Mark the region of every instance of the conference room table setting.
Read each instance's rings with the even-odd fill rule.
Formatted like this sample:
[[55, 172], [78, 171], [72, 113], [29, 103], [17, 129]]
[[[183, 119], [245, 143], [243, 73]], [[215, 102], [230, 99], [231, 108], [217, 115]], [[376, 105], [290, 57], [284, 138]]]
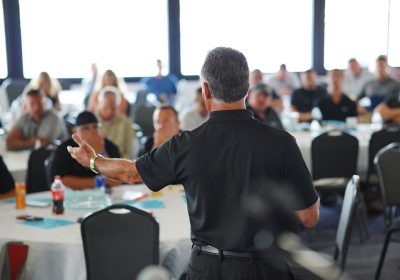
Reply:
[[[65, 193], [65, 212], [61, 215], [52, 215], [51, 200], [51, 191], [26, 195], [26, 209], [16, 210], [16, 202], [14, 198], [0, 200], [0, 247], [10, 241], [21, 241], [29, 246], [29, 253], [26, 265], [28, 279], [36, 280], [43, 279], [86, 279], [86, 266], [79, 222], [86, 216], [111, 204], [124, 204], [137, 207], [152, 214], [160, 225], [160, 264], [170, 271], [174, 279], [178, 279], [184, 272], [188, 265], [191, 250], [190, 227], [186, 203], [186, 198], [181, 185], [168, 186], [162, 191], [155, 193], [151, 192], [145, 185], [123, 185], [112, 188], [112, 195], [107, 195], [100, 189], [76, 191], [66, 188]], [[22, 215], [29, 215], [44, 219], [40, 221], [27, 221], [16, 219]]]

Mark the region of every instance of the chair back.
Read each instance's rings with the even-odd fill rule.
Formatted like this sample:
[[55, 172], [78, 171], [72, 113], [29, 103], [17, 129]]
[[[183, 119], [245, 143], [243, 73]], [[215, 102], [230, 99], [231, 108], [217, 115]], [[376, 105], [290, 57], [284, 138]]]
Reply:
[[375, 174], [376, 172], [374, 161], [376, 155], [381, 149], [390, 144], [396, 142], [400, 142], [400, 127], [396, 125], [389, 125], [378, 131], [373, 133], [371, 136], [369, 143], [368, 167], [367, 176], [367, 182], [369, 182], [369, 178], [371, 174]]
[[28, 161], [27, 178], [26, 176], [27, 193], [32, 193], [44, 191], [50, 191], [51, 180], [50, 182], [48, 174], [46, 167], [46, 161], [53, 153], [57, 146], [52, 144], [44, 146], [32, 151], [29, 157]]
[[[400, 206], [400, 143], [392, 143], [381, 149], [376, 155], [375, 160], [374, 160], [379, 179], [383, 204], [384, 208], [385, 209], [392, 206]], [[391, 213], [384, 210], [386, 222], [390, 224], [391, 216], [386, 216]]]
[[312, 169], [313, 179], [316, 180], [324, 178], [351, 178], [353, 174], [356, 174], [359, 145], [357, 138], [349, 134], [339, 130], [334, 130], [322, 134], [313, 139], [311, 144], [312, 162]]
[[340, 216], [339, 223], [336, 235], [336, 249], [338, 254], [341, 258], [341, 269], [344, 270], [346, 262], [347, 254], [348, 249], [351, 235], [351, 229], [356, 208], [357, 204], [356, 202], [359, 188], [359, 175], [354, 175], [350, 180], [346, 188], [344, 197]]
[[0, 272], [0, 279], [15, 280], [19, 280], [26, 279], [25, 268], [26, 261], [28, 256], [29, 247], [21, 242], [7, 242], [2, 248], [0, 259], [0, 265], [1, 263]]
[[152, 136], [154, 132], [153, 118], [153, 114], [155, 110], [155, 106], [151, 105], [143, 105], [136, 108], [134, 115], [134, 122], [140, 126], [142, 130], [143, 134], [143, 136]]
[[149, 213], [133, 207], [125, 205], [112, 205], [87, 217], [82, 221], [81, 230], [84, 249], [87, 272], [87, 279], [136, 279], [137, 274], [145, 267], [152, 264], [158, 264], [159, 260], [159, 226], [155, 219]]

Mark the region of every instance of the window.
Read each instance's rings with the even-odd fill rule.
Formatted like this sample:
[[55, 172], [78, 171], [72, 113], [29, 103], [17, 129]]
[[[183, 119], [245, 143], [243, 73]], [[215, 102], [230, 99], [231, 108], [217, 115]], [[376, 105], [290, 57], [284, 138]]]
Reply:
[[185, 0], [180, 2], [181, 42], [181, 67], [183, 75], [198, 75], [205, 57], [208, 51], [218, 46], [226, 46], [238, 49], [247, 57], [250, 69], [258, 68], [264, 72], [276, 72], [280, 64], [285, 63], [290, 71], [302, 71], [311, 67], [312, 63], [312, 36], [313, 0], [252, 0], [244, 1], [220, 0], [204, 0], [200, 1], [192, 0]]
[[[325, 69], [342, 68], [346, 68], [348, 59], [353, 57], [357, 59], [362, 66], [374, 68], [377, 56], [383, 54], [387, 54], [388, 48], [388, 22], [389, 0], [326, 0], [325, 15]], [[399, 18], [394, 16], [391, 25], [391, 44], [389, 49], [398, 56], [399, 42], [398, 35], [400, 31], [399, 26]], [[393, 4], [390, 12], [394, 14], [400, 15], [400, 11], [395, 11]], [[399, 0], [394, 0], [393, 3]]]
[[395, 66], [400, 67], [400, 35], [399, 37], [400, 31], [400, 0], [390, 0], [390, 6], [389, 29], [389, 35], [388, 42], [389, 40], [388, 49], [388, 58], [390, 66]]
[[7, 69], [7, 57], [5, 39], [5, 30], [4, 25], [3, 10], [3, 6], [1, 2], [0, 7], [0, 78], [4, 78], [6, 77], [8, 72]]
[[40, 71], [48, 71], [52, 76], [62, 78], [71, 78], [88, 76], [90, 72], [90, 64], [94, 62], [98, 64], [100, 71], [111, 69], [119, 76], [125, 77], [146, 76], [156, 75], [156, 58], [163, 61], [164, 69], [168, 69], [168, 12], [166, 0], [133, 0], [129, 1], [123, 0], [106, 1], [90, 0], [20, 0], [20, 7], [24, 77], [36, 77]]

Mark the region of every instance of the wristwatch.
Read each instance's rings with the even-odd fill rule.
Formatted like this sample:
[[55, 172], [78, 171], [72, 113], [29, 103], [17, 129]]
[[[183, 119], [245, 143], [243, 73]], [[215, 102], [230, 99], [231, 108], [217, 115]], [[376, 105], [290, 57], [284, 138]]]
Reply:
[[96, 174], [100, 174], [100, 173], [95, 167], [95, 163], [96, 159], [101, 158], [105, 158], [100, 154], [96, 154], [90, 159], [89, 166], [90, 170]]

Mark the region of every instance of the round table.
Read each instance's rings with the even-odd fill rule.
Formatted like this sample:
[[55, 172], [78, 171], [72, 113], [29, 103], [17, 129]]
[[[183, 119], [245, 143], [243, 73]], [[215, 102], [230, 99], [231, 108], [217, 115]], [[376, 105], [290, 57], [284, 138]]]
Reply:
[[[78, 218], [82, 217], [93, 211], [83, 210], [66, 210], [63, 215], [54, 216], [51, 212], [51, 207], [41, 208], [28, 206], [23, 210], [15, 210], [15, 202], [8, 200], [0, 200], [0, 246], [9, 241], [22, 241], [29, 246], [29, 254], [27, 262], [27, 274], [29, 279], [86, 279], [86, 268], [80, 230], [80, 224], [76, 222]], [[145, 185], [124, 185], [113, 188], [112, 201], [121, 201], [126, 193], [134, 191], [150, 194], [142, 200], [157, 200], [162, 202], [166, 207], [149, 209], [160, 224], [160, 264], [166, 267], [172, 274], [174, 278], [178, 278], [184, 271], [188, 264], [191, 249], [190, 232], [190, 226], [185, 198], [182, 191], [182, 186], [166, 187], [157, 198], [153, 197]], [[15, 216], [27, 214], [48, 218], [60, 219], [74, 222], [75, 223], [50, 229], [45, 229], [24, 225]], [[27, 199], [35, 200], [50, 199], [50, 191], [27, 195]]]

